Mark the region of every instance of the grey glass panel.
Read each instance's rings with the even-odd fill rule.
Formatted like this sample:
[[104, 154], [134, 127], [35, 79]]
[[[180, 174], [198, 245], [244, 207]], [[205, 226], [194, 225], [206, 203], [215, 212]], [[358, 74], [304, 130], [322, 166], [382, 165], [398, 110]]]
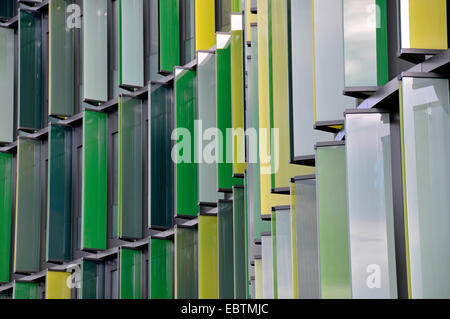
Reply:
[[246, 253], [246, 244], [245, 217], [244, 188], [233, 187], [233, 234], [234, 256], [234, 299], [246, 299], [246, 284], [247, 280], [246, 275], [246, 263], [245, 259]]
[[0, 109], [0, 143], [9, 143], [13, 141], [14, 108], [14, 30], [12, 29], [0, 28], [0, 94], [2, 102], [2, 106]]
[[341, 13], [343, 9], [342, 1], [330, 0], [314, 0], [314, 25], [315, 73], [316, 121], [325, 121], [342, 119], [344, 110], [350, 107], [356, 106], [356, 99], [344, 96], [342, 93], [344, 88], [344, 59], [343, 30], [343, 17]]
[[159, 4], [159, 0], [147, 0], [148, 4], [148, 11], [147, 16], [149, 17], [149, 21], [147, 21], [149, 30], [148, 29], [147, 36], [150, 47], [148, 51], [148, 55], [146, 57], [147, 66], [149, 74], [149, 80], [152, 81], [158, 80], [162, 77], [159, 73], [159, 10], [158, 8]]
[[276, 255], [277, 268], [277, 281], [278, 299], [293, 299], [292, 254], [291, 225], [291, 211], [289, 210], [282, 210], [276, 211], [276, 250], [277, 256]]
[[393, 231], [393, 214], [390, 129], [389, 114], [370, 113], [368, 114], [346, 114], [346, 124], [347, 188], [351, 269], [352, 298], [397, 298], [394, 242]]
[[234, 298], [234, 271], [233, 250], [234, 252], [233, 243], [233, 209], [231, 201], [218, 201], [218, 247], [219, 269], [219, 299], [230, 299]]
[[413, 298], [450, 298], [450, 251], [447, 246], [450, 241], [450, 195], [450, 122], [449, 79], [403, 78], [403, 115], [404, 157], [405, 183], [408, 231], [411, 280], [411, 292]]
[[41, 208], [41, 142], [37, 140], [25, 139], [20, 138], [18, 142], [17, 169], [17, 184], [15, 240], [14, 271], [17, 272], [30, 273], [39, 271], [40, 252]]
[[219, 198], [223, 198], [223, 195], [217, 191], [217, 163], [218, 157], [217, 146], [221, 139], [219, 131], [216, 128], [216, 119], [217, 115], [216, 108], [216, 58], [214, 54], [198, 52], [199, 62], [197, 69], [198, 111], [198, 118], [201, 123], [196, 131], [196, 141], [204, 141], [197, 146], [197, 159], [199, 159], [198, 170], [199, 202], [216, 202]]
[[180, 26], [181, 34], [180, 32], [181, 42], [181, 64], [184, 65], [190, 62], [194, 59], [195, 55], [195, 0], [181, 0], [180, 3], [180, 8], [181, 18], [180, 22], [181, 28]]
[[263, 295], [263, 299], [274, 299], [273, 274], [273, 257], [272, 240], [272, 236], [261, 236], [262, 254], [262, 261]]
[[143, 0], [120, 0], [121, 12], [121, 18], [120, 22], [121, 30], [120, 36], [121, 54], [121, 61], [120, 84], [127, 86], [142, 87], [144, 80], [144, 38], [143, 34], [144, 30], [143, 25]]
[[298, 298], [303, 299], [320, 298], [319, 260], [318, 245], [317, 220], [316, 195], [316, 186], [315, 179], [309, 179], [307, 180], [300, 180], [295, 182], [295, 194], [296, 234], [297, 256], [297, 265], [298, 281], [297, 285], [298, 291]]
[[95, 101], [104, 101], [108, 100], [108, 50], [107, 43], [108, 39], [107, 32], [107, 0], [90, 0], [83, 2], [84, 9], [83, 18], [83, 77], [84, 99]]
[[291, 135], [293, 138], [293, 152], [295, 157], [310, 155], [314, 154], [314, 144], [320, 140], [328, 140], [332, 139], [331, 134], [319, 131], [313, 129], [314, 121], [314, 53], [311, 49], [313, 42], [313, 18], [312, 1], [306, 1], [290, 0], [291, 4], [291, 37], [290, 39], [292, 64], [291, 69], [292, 74], [289, 86], [291, 97], [290, 103], [292, 120]]
[[197, 234], [197, 230], [186, 228], [175, 228], [175, 299], [194, 299], [198, 298], [198, 253]]

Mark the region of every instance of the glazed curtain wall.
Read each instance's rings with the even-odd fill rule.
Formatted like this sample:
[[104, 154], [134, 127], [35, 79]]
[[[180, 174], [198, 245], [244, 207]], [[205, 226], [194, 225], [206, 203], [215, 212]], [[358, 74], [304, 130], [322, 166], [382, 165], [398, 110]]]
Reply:
[[153, 228], [168, 228], [172, 227], [173, 221], [173, 193], [174, 189], [173, 170], [173, 163], [171, 159], [171, 147], [172, 145], [171, 136], [173, 124], [172, 121], [174, 104], [173, 91], [172, 85], [150, 85], [149, 90], [148, 113], [148, 149], [149, 173], [148, 180], [149, 226]]
[[107, 215], [107, 114], [93, 111], [86, 110], [84, 114], [83, 137], [83, 153], [82, 210], [82, 219], [81, 242], [82, 249], [106, 249]]
[[42, 142], [38, 140], [19, 138], [18, 143], [17, 163], [16, 200], [15, 233], [14, 258], [14, 271], [22, 273], [30, 273], [39, 271], [40, 269], [41, 211], [42, 182], [41, 175], [41, 152]]
[[15, 59], [14, 54], [14, 30], [4, 28], [0, 28], [0, 96], [2, 96], [2, 107], [0, 110], [0, 143], [10, 143], [13, 141], [14, 115], [14, 63]]
[[72, 260], [72, 158], [72, 128], [63, 126], [51, 125], [49, 133], [48, 160], [48, 187], [47, 210], [47, 226], [46, 249], [46, 260], [53, 261]]
[[0, 282], [9, 282], [10, 278], [10, 257], [11, 247], [12, 215], [12, 202], [13, 186], [12, 182], [13, 174], [13, 158], [12, 154], [0, 153], [0, 227]]
[[448, 224], [450, 205], [450, 169], [448, 164], [450, 159], [450, 120], [449, 83], [448, 79], [404, 77], [401, 84], [401, 94], [400, 98], [403, 148], [404, 174], [403, 184], [405, 203], [405, 218], [407, 222], [407, 243], [409, 250], [409, 262], [410, 298], [446, 298], [450, 296], [450, 278], [447, 270], [450, 264], [450, 256], [448, 249], [444, 248], [450, 237], [450, 233], [445, 225]]

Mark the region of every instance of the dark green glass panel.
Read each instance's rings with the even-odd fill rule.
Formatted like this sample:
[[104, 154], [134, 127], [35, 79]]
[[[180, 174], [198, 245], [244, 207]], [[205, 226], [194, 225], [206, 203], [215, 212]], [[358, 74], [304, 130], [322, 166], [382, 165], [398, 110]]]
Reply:
[[16, 282], [14, 283], [13, 294], [13, 299], [39, 299], [39, 285], [38, 283], [30, 282]]
[[0, 28], [0, 95], [2, 98], [2, 106], [0, 109], [0, 143], [9, 143], [13, 142], [14, 134], [14, 83], [15, 47], [14, 49], [15, 39], [15, 31], [12, 29], [4, 28]]
[[181, 51], [180, 56], [180, 65], [184, 65], [194, 60], [196, 54], [195, 41], [195, 0], [181, 0], [179, 4], [180, 6], [180, 22], [181, 26], [180, 31], [180, 47]]
[[50, 78], [49, 97], [49, 114], [59, 116], [70, 116], [74, 114], [74, 33], [77, 28], [68, 28], [66, 24], [70, 13], [66, 13], [66, 8], [74, 1], [70, 0], [53, 0], [49, 2], [49, 43], [50, 47], [49, 62]]
[[233, 234], [233, 201], [225, 201], [219, 200], [218, 205], [218, 238], [219, 272], [219, 299], [234, 299], [234, 257]]
[[159, 33], [160, 35], [159, 40], [160, 46], [159, 51], [160, 67], [160, 71], [171, 73], [173, 72], [173, 67], [180, 64], [180, 19], [179, 0], [159, 0]]
[[122, 96], [119, 100], [119, 198], [119, 238], [138, 239], [142, 238], [142, 124], [142, 101], [139, 99], [134, 99]]
[[18, 127], [22, 129], [39, 129], [42, 125], [42, 115], [43, 103], [42, 98], [43, 86], [42, 63], [42, 26], [40, 14], [35, 14], [24, 11], [20, 11], [19, 32], [19, 94]]
[[149, 135], [148, 139], [149, 143], [149, 188], [149, 198], [148, 202], [150, 206], [149, 215], [149, 223], [150, 227], [170, 228], [173, 223], [173, 192], [174, 188], [173, 173], [173, 163], [171, 157], [171, 142], [173, 107], [173, 90], [171, 86], [152, 85], [149, 90], [149, 130], [148, 128]]
[[[216, 51], [217, 79], [217, 127], [224, 135], [223, 147], [219, 147], [218, 180], [218, 190], [232, 189], [233, 185], [243, 185], [243, 180], [239, 178], [233, 178], [232, 155], [232, 148], [227, 149], [226, 145], [231, 145], [231, 134], [225, 134], [228, 129], [232, 128], [231, 101], [231, 46], [229, 41], [222, 47], [218, 47]], [[221, 34], [217, 36], [222, 42], [226, 36], [231, 40], [231, 34]], [[225, 142], [230, 139], [230, 143]]]
[[82, 249], [106, 249], [107, 232], [107, 114], [93, 111], [85, 111], [84, 117], [83, 136], [83, 170], [82, 203]]
[[174, 149], [176, 161], [176, 215], [181, 215], [196, 216], [199, 210], [198, 203], [198, 168], [194, 160], [195, 149], [194, 144], [194, 122], [197, 117], [196, 98], [196, 72], [192, 70], [187, 70], [177, 69], [178, 74], [176, 75], [175, 82], [176, 114], [176, 127], [180, 135], [176, 142], [177, 144]]
[[[351, 298], [350, 271], [350, 265], [348, 231], [347, 198], [345, 145], [338, 146], [318, 147], [316, 153], [317, 198], [319, 243], [321, 298]], [[336, 182], [340, 182], [340, 187], [336, 187]]]
[[120, 251], [120, 299], [142, 299], [142, 291], [141, 287], [142, 277], [142, 253], [140, 250], [132, 249], [127, 249], [122, 247]]
[[47, 211], [47, 229], [46, 252], [46, 260], [57, 261], [70, 260], [72, 257], [72, 163], [72, 128], [64, 126], [51, 125], [49, 129], [48, 156], [48, 188]]
[[173, 260], [174, 252], [174, 245], [172, 240], [160, 239], [152, 238], [150, 242], [150, 276], [149, 280], [150, 294], [150, 299], [173, 299], [173, 282], [174, 258]]
[[0, 153], [0, 282], [9, 282], [10, 278], [10, 265], [11, 243], [12, 201], [12, 182], [13, 174], [12, 170], [13, 164], [12, 160], [13, 158], [12, 154]]
[[197, 234], [197, 230], [188, 228], [183, 228], [177, 227], [175, 230], [175, 299], [194, 299], [198, 298], [198, 257]]
[[162, 78], [162, 76], [159, 72], [160, 69], [159, 54], [159, 2], [160, 0], [147, 0], [144, 4], [144, 10], [147, 10], [144, 14], [144, 27], [149, 29], [147, 34], [144, 32], [148, 45], [147, 50], [145, 50], [146, 67], [146, 71], [145, 73], [150, 81], [154, 81], [158, 80]]
[[3, 0], [2, 3], [2, 5], [0, 7], [0, 20], [7, 19], [13, 17], [15, 14], [16, 7], [15, 3], [17, 3], [17, 0]]
[[245, 228], [245, 206], [244, 201], [245, 195], [244, 188], [233, 187], [233, 193], [234, 197], [233, 202], [233, 235], [234, 257], [234, 297], [237, 299], [242, 299], [246, 298], [246, 262], [245, 258], [246, 256], [245, 252], [246, 248], [245, 245], [246, 241], [245, 237], [246, 233]]
[[103, 262], [99, 261], [83, 260], [81, 264], [81, 280], [80, 299], [104, 299], [105, 271], [105, 267]]
[[15, 238], [15, 249], [14, 272], [30, 273], [39, 271], [40, 249], [41, 201], [41, 142], [38, 140], [25, 139], [21, 138], [18, 142], [17, 169], [16, 217]]

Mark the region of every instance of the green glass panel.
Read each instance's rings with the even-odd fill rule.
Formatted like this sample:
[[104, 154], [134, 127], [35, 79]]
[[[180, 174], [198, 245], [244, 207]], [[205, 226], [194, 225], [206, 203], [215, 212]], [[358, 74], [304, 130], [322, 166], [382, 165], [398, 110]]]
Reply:
[[160, 71], [172, 73], [175, 66], [180, 64], [180, 17], [179, 0], [159, 0], [159, 49]]
[[218, 167], [218, 190], [231, 190], [234, 185], [242, 185], [243, 183], [242, 179], [233, 177], [232, 156], [232, 148], [226, 147], [232, 144], [227, 142], [231, 140], [232, 136], [228, 129], [232, 128], [231, 103], [231, 41], [230, 43], [231, 35], [229, 34], [221, 34], [217, 36], [216, 64], [217, 76], [217, 92], [216, 96], [217, 100], [217, 128], [224, 134], [223, 138], [224, 138], [223, 146], [218, 149], [218, 156], [219, 160]]
[[19, 129], [40, 129], [42, 125], [43, 101], [42, 95], [43, 89], [42, 58], [42, 24], [40, 14], [35, 14], [24, 11], [20, 11], [19, 30], [19, 94], [18, 125]]
[[214, 54], [203, 52], [198, 52], [199, 63], [197, 67], [198, 111], [198, 119], [201, 123], [196, 132], [196, 141], [203, 141], [198, 143], [197, 152], [198, 150], [197, 158], [201, 160], [198, 165], [198, 170], [199, 202], [208, 203], [215, 203], [221, 197], [217, 190], [217, 166], [218, 158], [217, 148], [220, 138], [219, 133], [216, 128], [216, 121], [217, 115], [216, 110], [216, 58]]
[[105, 266], [103, 262], [99, 261], [83, 260], [81, 264], [81, 280], [80, 299], [104, 299], [105, 295], [104, 291], [105, 281]]
[[16, 213], [15, 240], [15, 249], [14, 272], [30, 273], [39, 271], [40, 252], [41, 210], [41, 142], [38, 140], [24, 139], [20, 138], [18, 142], [17, 169]]
[[139, 99], [134, 99], [123, 96], [119, 98], [119, 118], [118, 122], [119, 130], [119, 238], [138, 239], [142, 238], [142, 124], [142, 101]]
[[142, 299], [142, 291], [141, 287], [142, 281], [142, 251], [134, 249], [129, 249], [122, 247], [120, 250], [120, 299]]
[[344, 39], [345, 87], [359, 87], [382, 86], [388, 81], [387, 59], [387, 23], [386, 0], [344, 0], [343, 5]]
[[150, 259], [149, 263], [150, 271], [149, 285], [150, 289], [150, 299], [172, 299], [174, 295], [173, 291], [174, 277], [174, 244], [172, 240], [160, 239], [152, 238], [150, 242]]
[[188, 228], [183, 228], [177, 227], [175, 230], [175, 299], [198, 299], [198, 253], [197, 234], [197, 230]]
[[150, 167], [148, 174], [149, 189], [148, 194], [149, 198], [148, 202], [150, 207], [149, 212], [149, 226], [156, 228], [168, 228], [172, 227], [173, 221], [173, 192], [174, 188], [173, 173], [173, 163], [171, 157], [171, 147], [172, 143], [171, 138], [173, 123], [173, 89], [171, 86], [157, 85], [151, 85], [149, 89], [148, 132], [149, 167]]
[[66, 24], [70, 14], [71, 13], [66, 11], [68, 5], [72, 4], [73, 0], [53, 0], [49, 2], [49, 52], [49, 68], [50, 72], [49, 85], [49, 114], [57, 116], [70, 116], [74, 114], [74, 58], [75, 54], [74, 47], [74, 35], [76, 28], [68, 28]]
[[237, 299], [246, 299], [246, 256], [245, 252], [246, 248], [245, 246], [246, 242], [245, 235], [246, 235], [245, 228], [245, 207], [244, 203], [245, 193], [244, 188], [233, 187], [233, 193], [234, 197], [233, 202], [233, 229], [234, 263], [234, 297]]
[[53, 261], [72, 260], [72, 128], [64, 126], [51, 125], [49, 129], [48, 156], [48, 166], [47, 219], [46, 260]]
[[83, 171], [82, 194], [82, 249], [106, 249], [107, 215], [107, 114], [103, 113], [86, 110], [84, 114], [83, 139]]
[[142, 87], [144, 83], [144, 17], [143, 0], [119, 0], [120, 10], [120, 58], [119, 81], [120, 85], [135, 87]]
[[349, 227], [352, 297], [356, 299], [381, 298], [397, 298], [396, 260], [395, 255], [391, 161], [390, 118], [388, 113], [363, 113], [359, 114], [347, 114], [345, 122], [346, 134], [347, 184], [347, 200]]
[[0, 6], [0, 20], [7, 19], [12, 17], [15, 15], [16, 5], [15, 6], [16, 0], [5, 0], [2, 2], [2, 6]]
[[298, 297], [301, 299], [313, 299], [320, 298], [319, 258], [318, 244], [317, 221], [316, 184], [315, 179], [306, 179], [304, 180], [299, 180], [295, 182], [295, 215], [296, 226], [295, 224], [297, 255], [297, 280]]
[[241, 10], [241, 0], [230, 0], [232, 1], [231, 4], [232, 5], [231, 10], [234, 12], [240, 12]]
[[219, 275], [219, 299], [234, 299], [234, 260], [233, 229], [233, 205], [232, 201], [219, 200], [218, 205], [218, 233]]
[[266, 233], [261, 236], [262, 267], [262, 272], [263, 276], [262, 280], [263, 290], [263, 299], [274, 299], [274, 280], [273, 275], [274, 277], [273, 268], [273, 251], [272, 236]]
[[412, 298], [450, 298], [450, 275], [448, 271], [450, 264], [450, 253], [446, 246], [450, 239], [450, 232], [448, 228], [450, 207], [450, 112], [449, 79], [416, 78], [404, 77], [402, 81], [402, 93], [401, 118], [404, 148], [404, 186], [407, 228], [407, 237], [409, 248], [410, 285]]
[[277, 263], [277, 283], [278, 299], [293, 299], [293, 284], [292, 280], [293, 276], [292, 265], [292, 252], [291, 229], [291, 212], [289, 208], [275, 211], [276, 217], [276, 243], [277, 247], [276, 251], [277, 255], [276, 257]]
[[199, 210], [198, 203], [198, 165], [194, 161], [195, 148], [194, 146], [195, 140], [194, 123], [197, 118], [196, 95], [196, 72], [192, 70], [177, 69], [177, 74], [175, 80], [176, 127], [178, 132], [176, 142], [177, 144], [174, 149], [176, 162], [176, 215], [181, 215], [196, 216]]
[[39, 285], [38, 283], [30, 282], [16, 282], [14, 283], [13, 292], [13, 299], [39, 299]]
[[[347, 199], [346, 176], [346, 167], [345, 146], [336, 146], [318, 147], [316, 153], [317, 202], [319, 242], [320, 270], [321, 297], [325, 299], [335, 298], [340, 299], [347, 298], [351, 298], [349, 246], [348, 233]], [[336, 183], [340, 184], [336, 188]]]
[[90, 0], [88, 1], [83, 1], [83, 32], [82, 36], [83, 40], [83, 85], [84, 91], [83, 95], [84, 99], [96, 102], [103, 102], [108, 100], [108, 23], [107, 8], [108, 0]]
[[199, 215], [198, 234], [198, 270], [199, 274], [198, 277], [199, 299], [217, 299], [219, 296], [219, 291], [218, 284], [219, 286], [218, 263], [218, 249], [217, 216], [213, 216]]
[[342, 95], [345, 75], [344, 70], [344, 48], [343, 25], [343, 1], [327, 0], [314, 0], [313, 9], [314, 15], [313, 19], [314, 27], [314, 43], [315, 101], [315, 121], [335, 121], [343, 118], [343, 112], [347, 109], [356, 106], [357, 99]]
[[2, 107], [0, 110], [0, 143], [10, 143], [13, 141], [14, 107], [14, 60], [15, 62], [14, 53], [14, 29], [0, 28], [0, 96], [2, 96]]
[[0, 282], [9, 282], [10, 278], [10, 264], [11, 244], [12, 210], [12, 194], [13, 162], [13, 158], [12, 154], [0, 153]]

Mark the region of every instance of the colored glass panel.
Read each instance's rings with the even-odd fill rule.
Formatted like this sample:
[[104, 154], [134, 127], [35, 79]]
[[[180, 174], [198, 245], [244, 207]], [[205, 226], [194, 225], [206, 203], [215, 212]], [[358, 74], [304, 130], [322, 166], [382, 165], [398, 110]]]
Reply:
[[217, 299], [219, 294], [218, 255], [218, 225], [217, 216], [213, 216], [199, 215], [198, 234], [198, 269], [199, 275], [198, 274], [199, 299]]
[[105, 285], [105, 266], [103, 262], [99, 261], [83, 260], [81, 264], [81, 280], [80, 299], [102, 299], [105, 297], [105, 293], [104, 289]]
[[208, 50], [214, 46], [215, 42], [215, 0], [196, 0], [195, 3], [195, 24], [196, 32], [195, 36], [196, 46], [196, 50]]
[[0, 282], [9, 282], [10, 278], [10, 263], [12, 218], [12, 189], [13, 185], [12, 181], [13, 177], [13, 158], [12, 154], [0, 153]]
[[45, 292], [46, 299], [71, 299], [71, 289], [67, 283], [70, 278], [71, 274], [67, 272], [53, 271], [48, 271], [46, 278], [46, 294]]
[[198, 298], [198, 255], [197, 232], [195, 229], [183, 228], [177, 227], [175, 230], [175, 299], [194, 299]]
[[218, 233], [219, 273], [219, 299], [234, 299], [234, 263], [233, 229], [233, 202], [221, 200], [218, 203]]
[[150, 279], [149, 277], [150, 295], [150, 299], [173, 299], [174, 269], [174, 244], [172, 240], [160, 239], [152, 238], [150, 242]]
[[17, 280], [14, 284], [13, 291], [13, 299], [23, 299], [21, 300], [30, 299], [39, 299], [39, 284], [34, 282], [17, 282]]
[[233, 187], [233, 229], [234, 261], [234, 297], [237, 299], [246, 299], [246, 281], [247, 283], [246, 274], [246, 246], [245, 215], [245, 192], [243, 187]]
[[2, 107], [0, 110], [0, 143], [9, 143], [13, 141], [14, 117], [14, 60], [15, 62], [14, 53], [14, 30], [4, 28], [0, 28], [0, 96], [2, 96]]
[[120, 299], [142, 299], [142, 291], [141, 287], [142, 281], [142, 251], [134, 249], [129, 249], [122, 247], [120, 250], [120, 285]]
[[159, 0], [159, 49], [160, 71], [171, 73], [174, 67], [175, 66], [180, 64], [180, 17], [179, 0]]

